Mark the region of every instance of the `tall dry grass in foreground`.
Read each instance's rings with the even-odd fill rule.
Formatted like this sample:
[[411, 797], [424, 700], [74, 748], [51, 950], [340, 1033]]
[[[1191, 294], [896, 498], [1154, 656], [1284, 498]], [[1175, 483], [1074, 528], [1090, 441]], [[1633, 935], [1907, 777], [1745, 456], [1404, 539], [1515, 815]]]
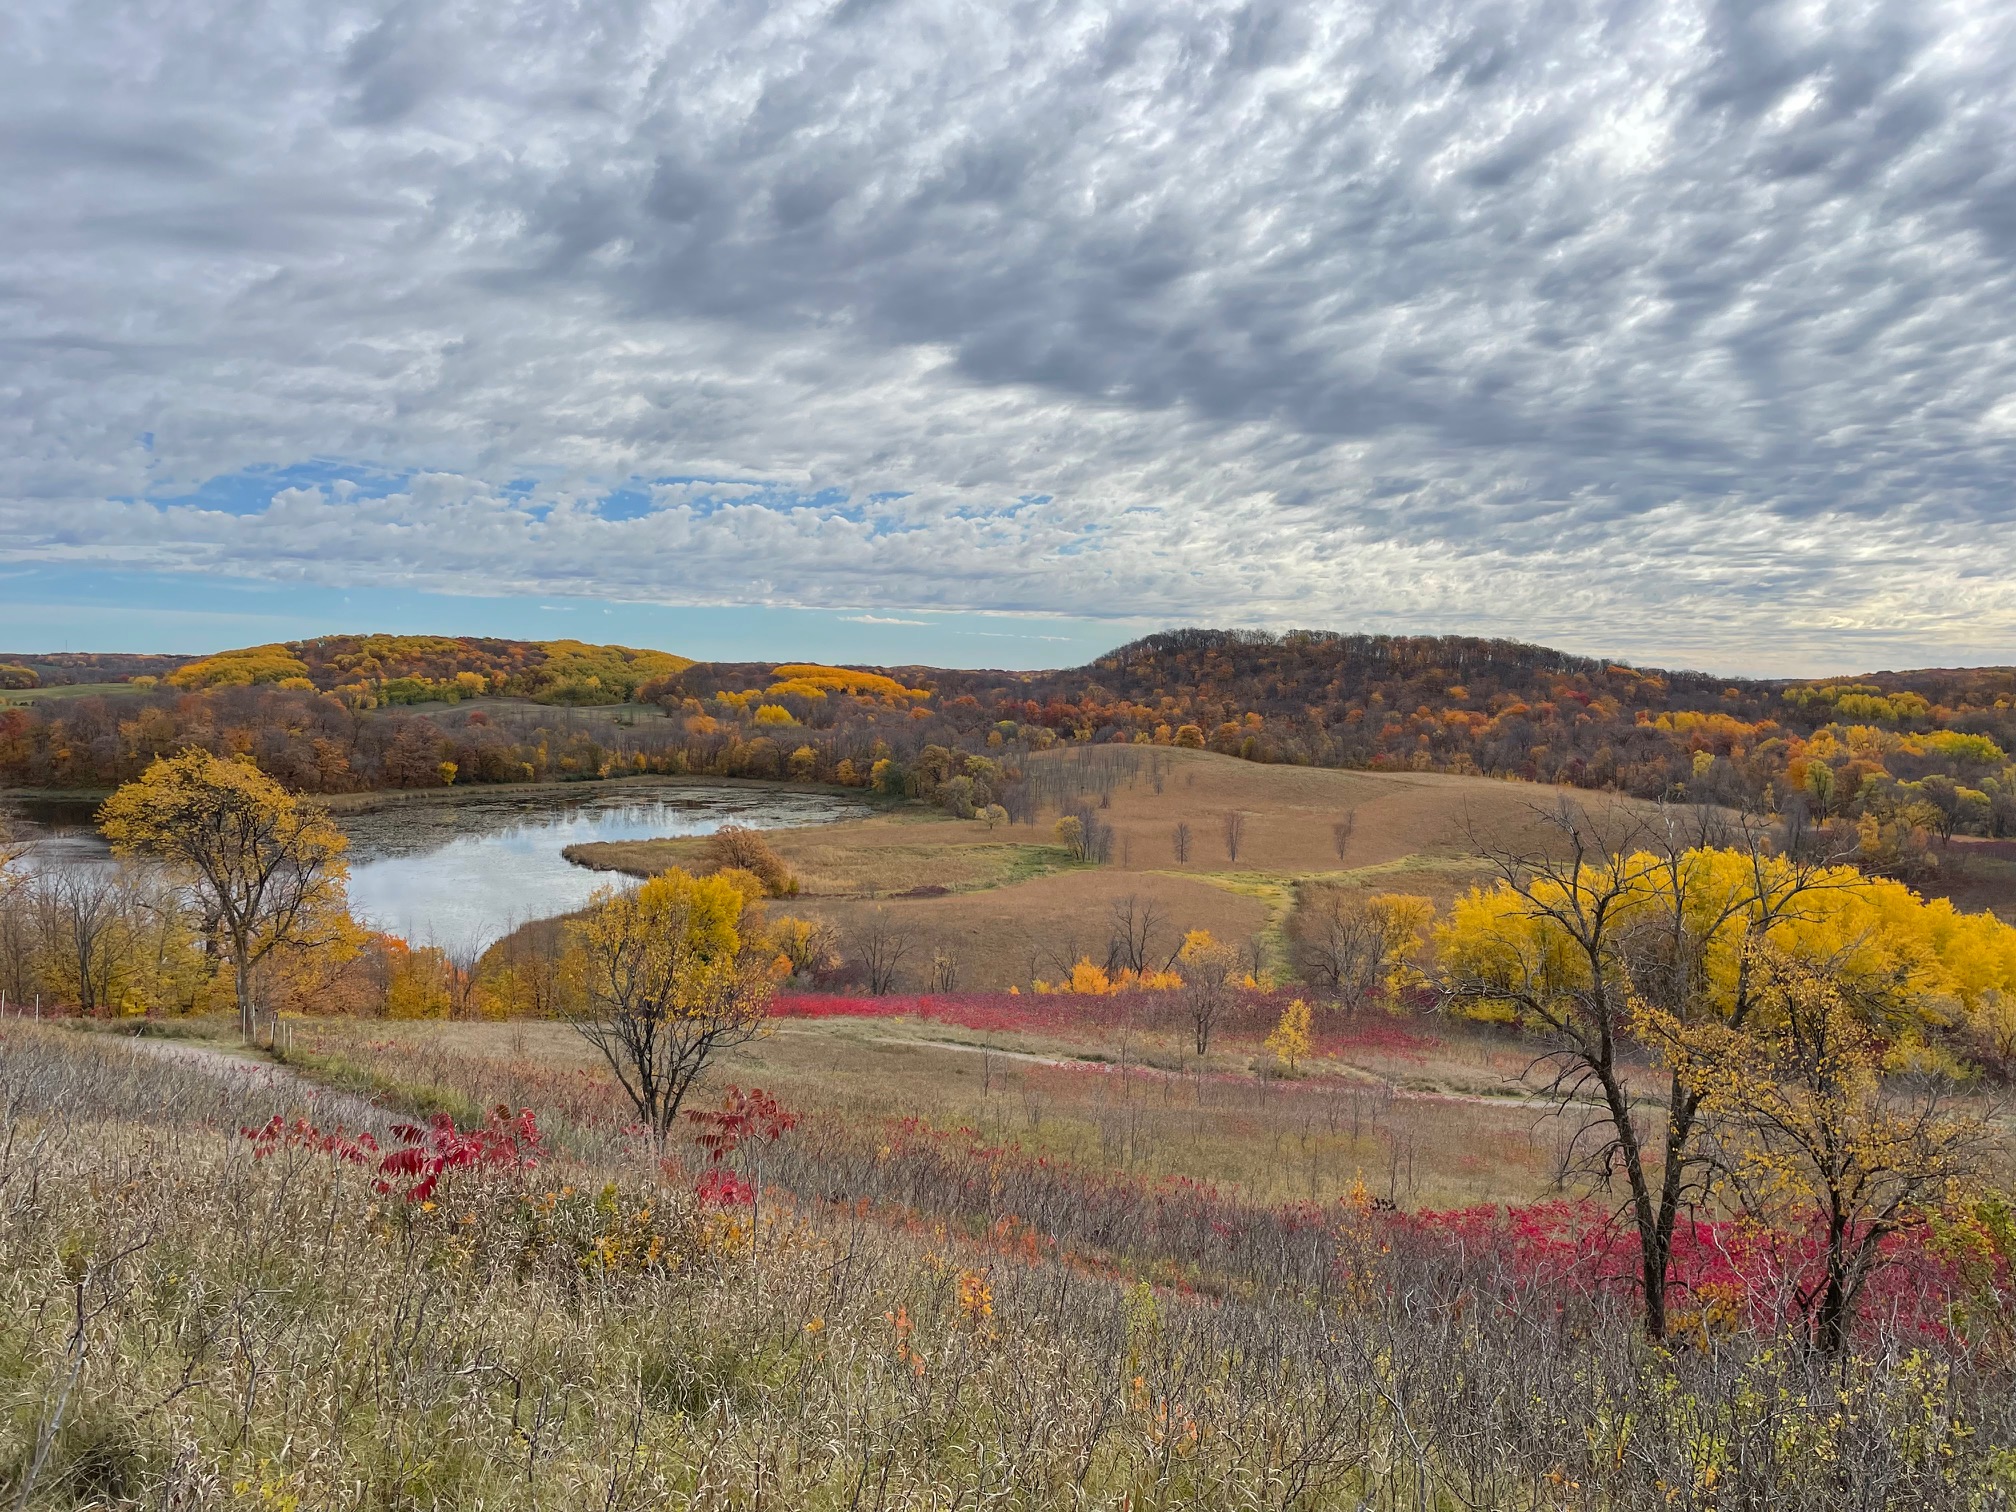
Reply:
[[1907, 1347], [1875, 1327], [1845, 1361], [1824, 1362], [1785, 1338], [1707, 1333], [1696, 1347], [1654, 1352], [1637, 1340], [1628, 1299], [1567, 1293], [1512, 1267], [1490, 1246], [1415, 1245], [1370, 1220], [1336, 1228], [1331, 1271], [1315, 1286], [1252, 1285], [1214, 1302], [1182, 1298], [1039, 1257], [1020, 1262], [941, 1230], [876, 1223], [857, 1202], [790, 1204], [769, 1190], [761, 1208], [703, 1209], [650, 1166], [613, 1151], [451, 1170], [423, 1205], [311, 1139], [252, 1141], [236, 1132], [286, 1110], [291, 1091], [82, 1035], [0, 1026], [0, 1466], [9, 1504], [41, 1507], [1436, 1508], [1997, 1508], [2016, 1488], [2010, 1378], [2002, 1365], [1963, 1348]]

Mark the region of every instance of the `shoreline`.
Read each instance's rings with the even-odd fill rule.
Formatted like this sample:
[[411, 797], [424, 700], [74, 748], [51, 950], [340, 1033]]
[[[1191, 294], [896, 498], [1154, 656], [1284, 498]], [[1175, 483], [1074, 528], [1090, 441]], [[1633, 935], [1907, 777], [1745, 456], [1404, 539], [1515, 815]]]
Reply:
[[[449, 805], [522, 796], [532, 798], [596, 794], [634, 787], [727, 787], [851, 797], [876, 808], [901, 807], [903, 800], [892, 801], [869, 790], [833, 784], [721, 776], [641, 773], [615, 777], [508, 783], [476, 783], [424, 788], [387, 788], [328, 794], [296, 794], [325, 806], [332, 815], [366, 814], [413, 805]], [[101, 805], [116, 789], [109, 788], [0, 788], [0, 809], [11, 802]]]
[[[374, 813], [416, 804], [452, 804], [503, 799], [518, 795], [533, 798], [596, 794], [640, 787], [689, 788], [741, 788], [764, 791], [799, 792], [852, 797], [865, 802], [877, 802], [870, 790], [827, 784], [751, 778], [642, 773], [618, 777], [514, 783], [490, 783], [404, 789], [380, 789], [325, 795], [305, 795], [325, 804], [333, 815]], [[10, 795], [0, 791], [0, 802]]]

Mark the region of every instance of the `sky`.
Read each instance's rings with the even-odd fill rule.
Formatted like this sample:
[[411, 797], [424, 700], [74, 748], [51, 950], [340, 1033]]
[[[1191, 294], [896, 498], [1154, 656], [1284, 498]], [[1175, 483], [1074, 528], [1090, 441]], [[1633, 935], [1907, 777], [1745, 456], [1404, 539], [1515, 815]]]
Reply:
[[1501, 635], [1647, 663], [1788, 675], [2016, 660], [2016, 19], [2006, 0], [1090, 3], [1067, 0], [595, 0], [15, 0], [0, 16], [0, 648], [194, 651], [341, 630], [410, 630], [618, 640], [704, 656], [1064, 666], [1147, 631], [1182, 624]]

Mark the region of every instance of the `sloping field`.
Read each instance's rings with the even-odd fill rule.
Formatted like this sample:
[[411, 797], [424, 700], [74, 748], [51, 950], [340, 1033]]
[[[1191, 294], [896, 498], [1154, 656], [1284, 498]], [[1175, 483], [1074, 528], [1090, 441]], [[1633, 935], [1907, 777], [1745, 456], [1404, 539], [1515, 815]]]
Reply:
[[[1130, 898], [1158, 915], [1151, 946], [1171, 955], [1185, 930], [1202, 929], [1275, 958], [1296, 881], [1320, 878], [1423, 894], [1444, 905], [1480, 875], [1479, 847], [1543, 848], [1556, 838], [1542, 818], [1563, 800], [1556, 789], [1478, 778], [1261, 765], [1203, 751], [1119, 749], [1043, 753], [1031, 760], [1031, 781], [1052, 798], [1036, 824], [998, 826], [912, 811], [843, 824], [765, 833], [799, 878], [802, 894], [775, 907], [859, 932], [878, 914], [901, 930], [908, 945], [900, 977], [919, 986], [928, 980], [934, 956], [950, 962], [960, 986], [991, 990], [1064, 974], [1079, 953], [1103, 959], [1113, 910]], [[577, 846], [567, 853], [580, 864], [640, 875], [699, 863], [704, 841], [663, 840]], [[1059, 808], [1081, 808], [1114, 832], [1107, 864], [1075, 863], [1054, 841], [1052, 830]], [[1650, 812], [1643, 804], [1577, 793], [1574, 799], [1620, 818]]]

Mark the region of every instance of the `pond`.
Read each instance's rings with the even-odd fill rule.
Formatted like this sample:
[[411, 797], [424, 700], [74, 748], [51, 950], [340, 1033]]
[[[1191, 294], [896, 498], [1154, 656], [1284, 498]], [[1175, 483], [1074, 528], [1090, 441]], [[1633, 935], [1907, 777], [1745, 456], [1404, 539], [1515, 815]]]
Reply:
[[[480, 950], [523, 923], [580, 909], [598, 888], [623, 883], [624, 878], [575, 866], [561, 855], [565, 847], [586, 842], [705, 835], [733, 822], [755, 828], [800, 826], [858, 818], [869, 810], [861, 801], [834, 794], [703, 784], [639, 783], [579, 796], [546, 792], [513, 796], [509, 789], [453, 800], [401, 802], [367, 812], [335, 816], [352, 841], [349, 895], [353, 914], [362, 922], [420, 945], [436, 945], [456, 952]], [[15, 817], [37, 842], [29, 864], [46, 867], [102, 864], [110, 852], [91, 826], [92, 804], [42, 801], [11, 804]]]

